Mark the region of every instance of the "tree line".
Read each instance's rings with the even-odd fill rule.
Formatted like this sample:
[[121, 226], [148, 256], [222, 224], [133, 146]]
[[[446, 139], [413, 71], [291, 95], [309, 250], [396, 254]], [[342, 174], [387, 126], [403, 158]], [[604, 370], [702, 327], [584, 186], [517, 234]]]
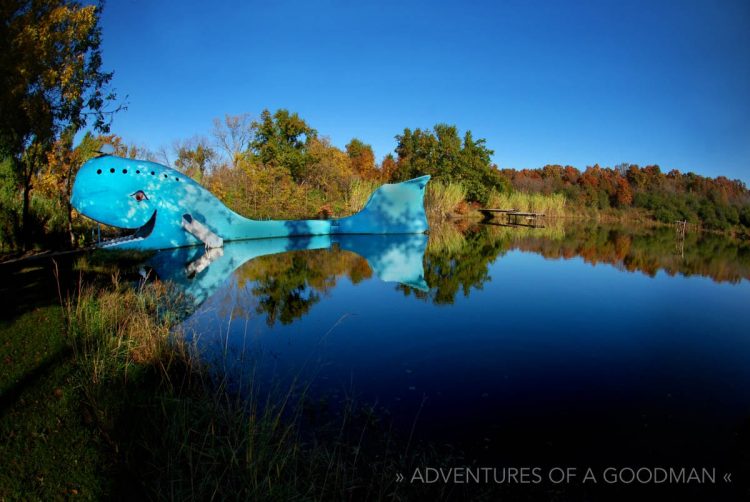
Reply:
[[692, 172], [684, 173], [674, 169], [664, 174], [658, 165], [641, 166], [623, 163], [612, 168], [596, 165], [587, 167], [583, 172], [571, 166], [547, 165], [541, 168], [517, 170], [503, 169], [501, 174], [510, 181], [512, 189], [543, 194], [563, 193], [571, 204], [603, 210], [613, 208], [622, 210], [635, 209], [645, 210], [659, 221], [671, 223], [679, 220], [701, 225], [709, 229], [726, 230], [738, 227], [750, 230], [750, 194], [745, 183], [739, 180], [731, 180], [723, 176], [713, 178], [702, 176]]

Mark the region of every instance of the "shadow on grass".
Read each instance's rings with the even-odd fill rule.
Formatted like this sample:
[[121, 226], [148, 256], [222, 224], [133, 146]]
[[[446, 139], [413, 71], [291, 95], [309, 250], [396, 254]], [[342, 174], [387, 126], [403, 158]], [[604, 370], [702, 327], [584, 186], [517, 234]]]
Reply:
[[[308, 401], [303, 383], [286, 389], [262, 387], [251, 381], [252, 392], [242, 398], [232, 394], [194, 359], [173, 331], [180, 300], [158, 281], [135, 290], [115, 285], [107, 290], [88, 288], [64, 305], [64, 322], [48, 324], [63, 331], [59, 351], [18, 378], [3, 397], [6, 408], [0, 420], [0, 430], [6, 439], [0, 447], [0, 498], [58, 499], [78, 495], [88, 498], [143, 499], [342, 500], [408, 500], [427, 497], [436, 500], [481, 494], [487, 488], [456, 485], [413, 486], [396, 482], [396, 474], [413, 470], [414, 466], [462, 463], [461, 457], [420, 447], [392, 434], [388, 423], [377, 410], [349, 400], [343, 409], [331, 410], [326, 403]], [[26, 326], [39, 325], [43, 317], [32, 316]]]

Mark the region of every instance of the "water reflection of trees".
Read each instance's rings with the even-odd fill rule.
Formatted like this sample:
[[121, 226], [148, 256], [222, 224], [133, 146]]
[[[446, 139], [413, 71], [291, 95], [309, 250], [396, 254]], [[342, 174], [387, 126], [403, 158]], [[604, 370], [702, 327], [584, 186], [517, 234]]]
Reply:
[[[629, 272], [638, 272], [653, 276], [660, 271], [673, 275], [708, 277], [717, 282], [737, 283], [743, 279], [750, 279], [750, 243], [730, 239], [722, 235], [703, 233], [688, 233], [683, 241], [671, 227], [648, 228], [622, 225], [593, 225], [584, 221], [571, 224], [532, 228], [471, 224], [456, 225], [450, 224], [433, 227], [424, 260], [424, 271], [429, 290], [423, 291], [401, 284], [395, 286], [402, 294], [439, 305], [452, 304], [459, 295], [469, 296], [473, 290], [481, 290], [486, 282], [491, 280], [489, 265], [509, 251], [516, 250], [536, 253], [548, 259], [564, 259], [579, 258], [589, 264], [607, 264]], [[334, 249], [295, 251], [252, 259], [235, 271], [235, 288], [226, 289], [220, 303], [230, 308], [233, 316], [264, 315], [268, 325], [289, 324], [302, 317], [345, 277], [355, 284], [374, 275], [366, 260], [355, 253]]]
[[621, 225], [592, 225], [579, 222], [565, 227], [562, 236], [552, 239], [531, 234], [512, 239], [509, 244], [510, 248], [538, 253], [549, 259], [569, 258], [579, 256], [587, 263], [596, 264], [600, 263], [609, 264], [630, 272], [641, 272], [653, 277], [661, 270], [671, 276], [675, 275], [708, 277], [717, 282], [737, 283], [743, 279], [750, 279], [750, 242], [732, 239], [720, 234], [695, 232], [686, 234], [683, 240], [672, 227], [644, 227]]
[[750, 243], [711, 233], [688, 233], [682, 239], [672, 227], [646, 227], [627, 225], [600, 225], [587, 222], [575, 222], [564, 225], [560, 222], [543, 228], [512, 227], [501, 225], [466, 225], [462, 228], [451, 225], [443, 225], [433, 229], [425, 258], [425, 275], [430, 288], [427, 292], [418, 291], [403, 285], [397, 287], [406, 294], [437, 304], [451, 304], [459, 292], [468, 297], [473, 289], [482, 289], [484, 283], [489, 280], [488, 266], [498, 257], [513, 249], [536, 253], [548, 259], [568, 259], [579, 257], [589, 264], [608, 264], [629, 272], [640, 272], [652, 277], [662, 270], [669, 275], [698, 276], [707, 277], [717, 282], [737, 283], [743, 279], [750, 279]]
[[[354, 284], [371, 277], [372, 273], [365, 259], [353, 253], [334, 248], [325, 250], [315, 250], [293, 251], [281, 254], [259, 257], [244, 264], [234, 273], [240, 293], [236, 301], [241, 304], [250, 301], [255, 307], [234, 309], [235, 313], [254, 311], [257, 315], [265, 315], [267, 324], [271, 326], [278, 322], [282, 324], [289, 324], [307, 314], [316, 303], [335, 286], [341, 277], [346, 277]], [[243, 298], [244, 293], [249, 293], [250, 297]]]
[[494, 239], [486, 226], [474, 226], [444, 224], [432, 228], [424, 262], [425, 278], [429, 286], [429, 291], [422, 291], [400, 284], [396, 287], [407, 296], [412, 295], [420, 299], [427, 300], [437, 304], [452, 304], [459, 292], [468, 297], [472, 289], [482, 289], [484, 283], [489, 280], [489, 264], [505, 251], [503, 240]]

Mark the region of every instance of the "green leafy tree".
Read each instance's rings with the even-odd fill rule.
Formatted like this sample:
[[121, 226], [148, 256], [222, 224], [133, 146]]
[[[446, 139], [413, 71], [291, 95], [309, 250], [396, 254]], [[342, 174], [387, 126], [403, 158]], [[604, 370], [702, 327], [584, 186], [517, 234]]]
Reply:
[[16, 209], [16, 190], [15, 188], [18, 184], [17, 173], [13, 170], [11, 160], [8, 158], [0, 160], [0, 251], [7, 252], [6, 246], [15, 247], [15, 240], [18, 235], [20, 227], [19, 215]]
[[467, 190], [467, 198], [471, 201], [486, 202], [492, 189], [504, 192], [505, 186], [502, 176], [491, 162], [492, 150], [487, 148], [484, 139], [474, 140], [471, 131], [467, 131], [462, 140], [455, 125], [437, 124], [433, 131], [418, 129], [412, 131], [407, 128], [402, 135], [396, 135], [397, 144], [396, 151], [398, 156], [396, 169], [393, 173], [394, 180], [400, 181], [427, 174], [440, 181], [461, 183]]
[[263, 164], [274, 167], [281, 167], [288, 169], [295, 181], [302, 180], [305, 176], [309, 163], [308, 147], [311, 141], [317, 137], [317, 132], [295, 113], [291, 113], [284, 109], [279, 109], [272, 115], [267, 109], [262, 112], [259, 120], [253, 123], [253, 139], [250, 143], [251, 150], [255, 157]]

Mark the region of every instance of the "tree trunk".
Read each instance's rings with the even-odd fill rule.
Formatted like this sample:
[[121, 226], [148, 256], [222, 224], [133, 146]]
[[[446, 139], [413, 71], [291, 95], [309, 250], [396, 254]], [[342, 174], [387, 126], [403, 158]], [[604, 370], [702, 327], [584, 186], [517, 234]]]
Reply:
[[76, 246], [75, 236], [73, 231], [72, 218], [72, 208], [69, 202], [66, 204], [67, 214], [67, 228], [70, 240], [70, 244], [71, 248], [75, 248]]

